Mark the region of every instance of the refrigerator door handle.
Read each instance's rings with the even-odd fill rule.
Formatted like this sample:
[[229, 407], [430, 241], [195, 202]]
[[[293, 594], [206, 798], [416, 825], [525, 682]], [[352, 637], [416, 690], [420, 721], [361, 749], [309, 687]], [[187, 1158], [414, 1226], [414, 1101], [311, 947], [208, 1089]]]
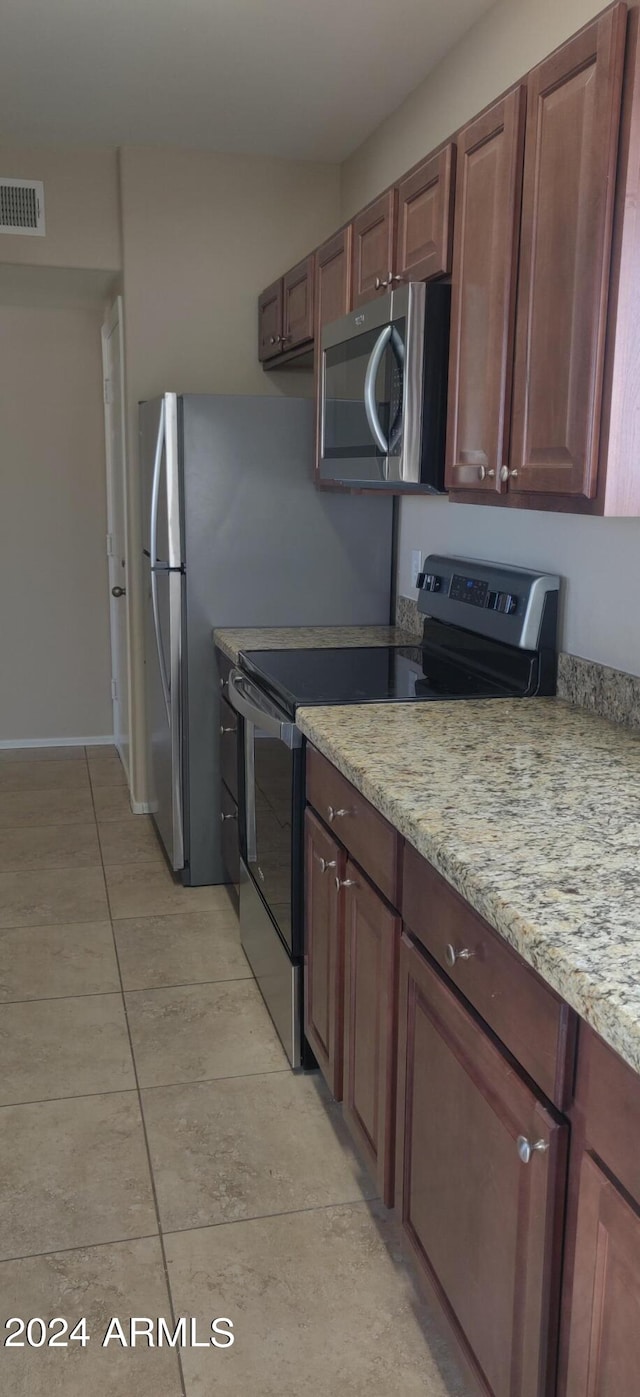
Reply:
[[172, 759], [172, 772], [173, 856], [172, 861], [174, 870], [182, 869], [184, 861], [183, 778], [183, 733], [181, 672], [182, 666], [183, 578], [182, 572], [173, 570], [168, 573], [169, 581], [170, 651], [169, 702], [168, 712]]
[[[161, 630], [160, 626], [157, 587], [157, 570], [151, 567], [151, 593], [154, 631], [161, 683], [167, 719], [170, 729], [172, 725], [171, 710], [171, 691]], [[171, 578], [181, 574], [168, 573], [166, 569], [158, 569]]]
[[163, 397], [160, 407], [160, 413], [154, 460], [151, 496], [149, 532], [149, 549], [152, 570], [157, 562], [157, 528], [159, 495], [163, 453], [165, 442], [165, 402]]

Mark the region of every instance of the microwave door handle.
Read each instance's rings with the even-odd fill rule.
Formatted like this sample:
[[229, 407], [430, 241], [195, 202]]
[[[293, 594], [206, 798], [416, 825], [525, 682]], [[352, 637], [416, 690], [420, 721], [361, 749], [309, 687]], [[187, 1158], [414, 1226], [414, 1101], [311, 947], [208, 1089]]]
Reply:
[[390, 342], [390, 346], [398, 365], [403, 384], [403, 389], [397, 423], [394, 431], [390, 431], [389, 442], [389, 453], [394, 451], [402, 434], [404, 413], [404, 385], [405, 353], [405, 344], [395, 325], [393, 325]]
[[364, 387], [364, 406], [368, 424], [376, 444], [384, 455], [388, 455], [389, 445], [382, 430], [378, 415], [375, 388], [378, 371], [383, 355], [392, 337], [392, 324], [387, 324], [382, 330], [372, 350], [366, 372]]

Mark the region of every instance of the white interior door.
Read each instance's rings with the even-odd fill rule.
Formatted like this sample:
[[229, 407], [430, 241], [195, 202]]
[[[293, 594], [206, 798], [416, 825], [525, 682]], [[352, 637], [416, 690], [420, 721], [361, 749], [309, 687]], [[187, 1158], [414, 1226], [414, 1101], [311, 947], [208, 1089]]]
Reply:
[[109, 570], [114, 740], [128, 775], [129, 769], [130, 726], [129, 695], [127, 565], [126, 450], [122, 306], [122, 299], [118, 296], [102, 329], [106, 441], [108, 526], [107, 547]]

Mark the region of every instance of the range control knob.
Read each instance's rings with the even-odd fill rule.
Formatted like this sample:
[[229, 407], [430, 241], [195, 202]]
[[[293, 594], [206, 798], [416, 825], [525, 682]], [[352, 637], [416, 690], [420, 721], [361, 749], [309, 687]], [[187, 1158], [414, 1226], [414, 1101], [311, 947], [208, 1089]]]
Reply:
[[494, 609], [499, 612], [508, 615], [514, 614], [517, 609], [518, 599], [515, 595], [504, 593], [498, 593], [495, 600]]

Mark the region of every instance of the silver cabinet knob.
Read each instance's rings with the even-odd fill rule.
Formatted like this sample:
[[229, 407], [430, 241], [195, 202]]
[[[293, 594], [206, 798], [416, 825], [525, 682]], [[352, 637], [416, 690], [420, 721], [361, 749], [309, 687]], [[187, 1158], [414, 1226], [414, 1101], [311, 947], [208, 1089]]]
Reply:
[[274, 345], [282, 342], [283, 337], [280, 335], [271, 335], [269, 338], [269, 344]]
[[118, 585], [114, 585], [111, 590], [112, 596], [115, 598], [119, 598], [126, 595], [126, 588], [122, 587]]
[[445, 957], [447, 964], [453, 968], [458, 960], [468, 960], [474, 956], [474, 952], [468, 949], [464, 948], [460, 950], [456, 950], [450, 942], [445, 948]]
[[314, 858], [319, 865], [321, 872], [324, 873], [329, 869], [337, 867], [337, 860], [326, 860], [322, 857], [314, 853]]
[[220, 725], [220, 734], [223, 735], [236, 733], [236, 726], [230, 726]]
[[335, 878], [335, 885], [337, 890], [354, 886], [358, 886], [356, 880], [352, 879], [340, 879], [337, 875]]
[[495, 477], [495, 468], [488, 469], [481, 464], [478, 468], [478, 477], [481, 482], [486, 478], [491, 478]]
[[376, 290], [380, 290], [388, 288], [393, 278], [392, 278], [391, 273], [387, 279], [382, 279], [377, 275], [375, 279], [374, 286]]
[[518, 474], [517, 469], [509, 469], [508, 465], [504, 465], [500, 468], [499, 477], [501, 482], [506, 483], [511, 478], [517, 478]]
[[525, 1136], [521, 1135], [517, 1137], [517, 1147], [519, 1158], [525, 1164], [529, 1164], [533, 1152], [546, 1152], [549, 1148], [549, 1143], [542, 1139], [536, 1141], [531, 1143]]
[[330, 805], [327, 808], [329, 822], [332, 823], [337, 818], [346, 817], [352, 814], [352, 811], [346, 808], [335, 808]]
[[238, 817], [237, 812], [229, 813], [222, 812], [220, 816], [221, 822], [223, 823], [230, 820], [236, 820]]

